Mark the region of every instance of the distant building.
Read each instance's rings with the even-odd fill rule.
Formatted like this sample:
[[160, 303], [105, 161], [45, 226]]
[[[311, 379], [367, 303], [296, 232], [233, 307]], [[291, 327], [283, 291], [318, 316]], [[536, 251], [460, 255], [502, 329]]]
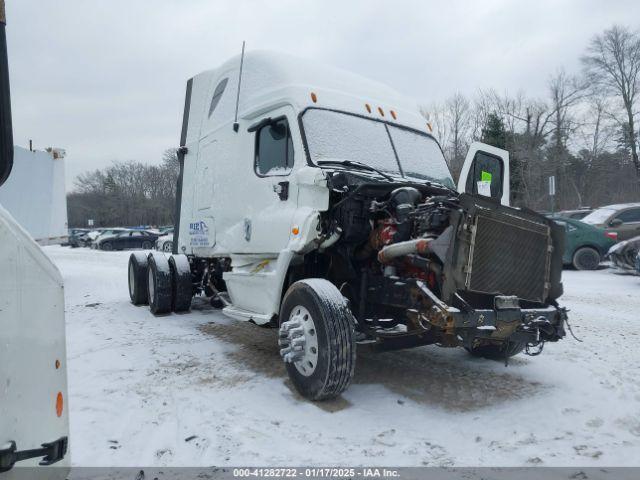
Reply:
[[65, 150], [50, 148], [45, 151], [34, 151], [16, 146], [15, 148], [13, 169], [10, 176], [6, 182], [0, 189], [0, 203], [31, 236], [41, 245], [57, 244], [65, 242], [68, 238], [64, 162]]

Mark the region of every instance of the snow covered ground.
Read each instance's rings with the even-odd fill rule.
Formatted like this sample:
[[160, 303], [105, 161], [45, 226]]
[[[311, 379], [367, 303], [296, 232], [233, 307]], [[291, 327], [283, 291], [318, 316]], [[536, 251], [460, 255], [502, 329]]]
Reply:
[[556, 344], [547, 344], [541, 357], [518, 356], [508, 365], [470, 357], [464, 350], [430, 347], [380, 354], [359, 351], [355, 380], [341, 399], [314, 404], [294, 393], [276, 349], [276, 331], [229, 320], [203, 302], [195, 302], [192, 313], [153, 317], [146, 308], [129, 304], [126, 274], [128, 253], [49, 247], [46, 251], [60, 269], [65, 279], [72, 462], [78, 466], [333, 465], [456, 466], [587, 466], [640, 466], [640, 277], [615, 275], [608, 271], [564, 273], [565, 294], [561, 302], [571, 309], [570, 320], [582, 344], [569, 337]]

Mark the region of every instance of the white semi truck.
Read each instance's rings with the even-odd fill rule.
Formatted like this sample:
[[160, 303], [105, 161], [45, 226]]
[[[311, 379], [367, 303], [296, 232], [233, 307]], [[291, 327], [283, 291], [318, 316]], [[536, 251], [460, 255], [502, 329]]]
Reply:
[[216, 69], [204, 72], [188, 80], [179, 156], [181, 166], [177, 193], [176, 224], [173, 255], [133, 253], [129, 262], [129, 290], [133, 304], [148, 303], [153, 314], [189, 310], [193, 295], [208, 295], [225, 314], [236, 319], [279, 328], [280, 351], [293, 384], [306, 397], [317, 400], [338, 396], [349, 384], [355, 368], [356, 344], [368, 343], [385, 350], [431, 344], [465, 348], [474, 355], [505, 359], [520, 352], [538, 354], [545, 342], [562, 339], [567, 312], [555, 302], [562, 293], [561, 277], [564, 232], [555, 223], [529, 210], [509, 208], [509, 157], [506, 151], [476, 142], [471, 146], [456, 188], [440, 147], [415, 102], [378, 83], [347, 72], [279, 54], [255, 52], [232, 59]]
[[[67, 454], [69, 429], [66, 367], [64, 297], [62, 279], [58, 270], [26, 231], [0, 205], [0, 263], [2, 270], [0, 277], [0, 478], [10, 480], [20, 478], [65, 479], [68, 472], [69, 458]], [[13, 147], [5, 27], [4, 0], [0, 0], [0, 188], [11, 172], [13, 160]], [[39, 468], [38, 472], [24, 468]]]

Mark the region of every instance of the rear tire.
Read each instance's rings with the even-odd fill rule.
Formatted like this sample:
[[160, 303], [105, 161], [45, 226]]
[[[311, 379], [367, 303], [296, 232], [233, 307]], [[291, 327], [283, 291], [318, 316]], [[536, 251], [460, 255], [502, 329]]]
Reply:
[[[280, 318], [280, 338], [281, 354], [286, 354], [293, 339], [298, 340], [301, 336], [305, 337], [304, 357], [296, 361], [289, 359], [286, 366], [290, 379], [299, 393], [310, 400], [323, 400], [337, 397], [349, 386], [354, 373], [356, 357], [356, 349], [353, 317], [346, 300], [332, 283], [323, 279], [307, 279], [294, 283], [288, 290], [283, 301]], [[304, 335], [292, 335], [296, 324], [300, 324], [304, 331]]]
[[589, 247], [584, 247], [577, 249], [573, 256], [573, 266], [578, 270], [596, 270], [600, 264], [601, 258], [599, 252], [593, 248]]
[[162, 254], [155, 254], [153, 252], [148, 255], [148, 299], [150, 310], [154, 315], [158, 315], [170, 312], [172, 305], [172, 289], [171, 272], [167, 258]]
[[503, 360], [514, 356], [522, 352], [526, 346], [525, 343], [517, 342], [508, 342], [500, 345], [494, 344], [481, 345], [472, 349], [466, 348], [466, 349], [472, 356], [485, 358], [493, 360]]
[[148, 265], [147, 257], [140, 252], [135, 252], [130, 255], [128, 266], [128, 279], [129, 291], [131, 302], [135, 305], [146, 305], [148, 302], [148, 275], [147, 271]]
[[189, 311], [193, 295], [193, 289], [190, 264], [186, 255], [179, 254], [170, 256], [168, 262], [171, 270], [172, 292], [172, 311], [177, 312]]

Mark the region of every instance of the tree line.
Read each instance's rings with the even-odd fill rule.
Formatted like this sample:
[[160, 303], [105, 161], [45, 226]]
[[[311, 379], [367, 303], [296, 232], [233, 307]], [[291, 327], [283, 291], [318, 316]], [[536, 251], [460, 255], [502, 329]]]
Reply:
[[626, 27], [615, 26], [592, 38], [581, 59], [582, 71], [570, 74], [561, 68], [547, 80], [547, 98], [533, 98], [521, 92], [514, 95], [498, 93], [494, 90], [481, 90], [471, 97], [456, 93], [445, 101], [423, 107], [422, 112], [432, 127], [434, 136], [438, 139], [455, 178], [459, 175], [469, 145], [474, 141], [481, 141], [510, 151], [510, 159], [512, 204], [545, 211], [552, 207], [548, 189], [548, 177], [556, 177], [556, 193], [553, 208], [567, 209], [589, 206], [593, 207], [616, 202], [640, 201], [640, 162], [638, 158], [638, 130], [636, 125], [640, 64], [640, 35]]
[[[640, 168], [637, 125], [638, 93], [640, 85], [640, 34], [622, 26], [615, 26], [592, 38], [581, 57], [582, 71], [573, 73], [560, 69], [548, 79], [546, 98], [534, 98], [521, 91], [515, 95], [482, 89], [470, 97], [457, 93], [446, 100], [421, 108], [442, 148], [455, 180], [459, 174], [469, 146], [474, 141], [481, 141], [510, 151], [511, 204], [539, 210], [593, 207], [619, 202], [640, 201]], [[164, 225], [174, 223], [175, 194], [179, 165], [175, 148], [164, 152], [161, 165], [147, 165], [137, 162], [117, 162], [106, 168], [77, 176], [74, 192], [68, 194], [68, 217], [70, 226], [84, 227], [91, 218], [96, 226], [137, 225]], [[553, 202], [548, 193], [548, 179], [555, 175], [556, 193]]]
[[75, 179], [75, 190], [67, 195], [68, 223], [70, 227], [87, 227], [89, 218], [94, 220], [94, 227], [152, 225], [157, 226], [174, 224], [175, 194], [179, 168], [176, 149], [169, 149], [165, 151], [160, 165], [149, 165], [134, 161], [124, 162], [116, 162], [104, 169], [91, 171], [80, 175]]

